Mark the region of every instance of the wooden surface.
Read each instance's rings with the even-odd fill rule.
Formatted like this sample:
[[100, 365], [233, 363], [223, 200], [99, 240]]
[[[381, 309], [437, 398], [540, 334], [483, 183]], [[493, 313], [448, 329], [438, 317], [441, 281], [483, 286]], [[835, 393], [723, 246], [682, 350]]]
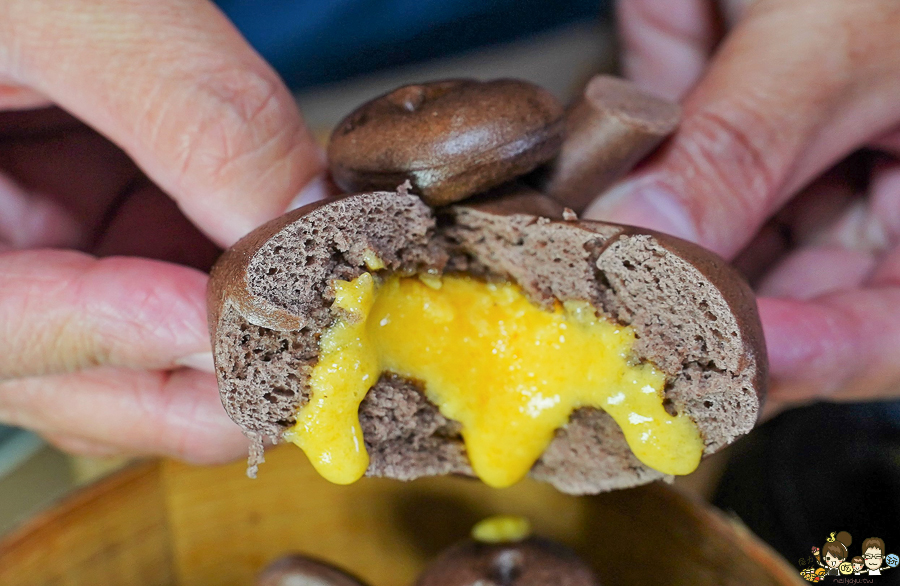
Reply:
[[109, 480], [77, 492], [58, 506], [36, 517], [0, 542], [0, 583], [4, 586], [85, 586], [116, 585], [171, 586], [175, 583], [164, 500], [159, 479], [159, 463], [149, 463], [126, 469]]
[[595, 566], [607, 586], [630, 584], [804, 584], [795, 570], [749, 533], [718, 512], [661, 484], [587, 498], [566, 497], [545, 485], [527, 481], [508, 489], [494, 490], [464, 478], [434, 478], [407, 483], [369, 478], [349, 487], [333, 486], [315, 475], [302, 453], [291, 445], [269, 452], [257, 480], [246, 479], [243, 464], [203, 469], [169, 461], [130, 468], [74, 496], [0, 542], [0, 584], [143, 585], [165, 586], [252, 585], [255, 573], [271, 559], [292, 551], [315, 555], [351, 570], [376, 586], [406, 586], [438, 551], [466, 535], [475, 522], [493, 513], [524, 514], [532, 520], [536, 532], [563, 541], [576, 549]]

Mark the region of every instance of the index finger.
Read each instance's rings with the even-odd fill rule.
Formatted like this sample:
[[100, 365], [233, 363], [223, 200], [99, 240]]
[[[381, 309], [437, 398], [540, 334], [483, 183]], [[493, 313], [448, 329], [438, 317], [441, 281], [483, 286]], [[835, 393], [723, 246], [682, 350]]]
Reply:
[[217, 8], [206, 0], [73, 0], [63, 3], [47, 0], [12, 0], [4, 3], [4, 16], [0, 21], [0, 73], [45, 95], [99, 130], [125, 150], [152, 179], [178, 202], [185, 214], [220, 245], [228, 246], [254, 227], [284, 212], [308, 183], [323, 170], [323, 156], [306, 129], [291, 94], [278, 77]]

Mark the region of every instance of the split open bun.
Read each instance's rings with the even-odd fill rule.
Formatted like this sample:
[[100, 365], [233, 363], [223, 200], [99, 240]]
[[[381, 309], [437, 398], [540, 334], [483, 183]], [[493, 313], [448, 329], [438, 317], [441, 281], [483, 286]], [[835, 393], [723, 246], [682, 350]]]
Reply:
[[[587, 301], [602, 315], [633, 328], [637, 337], [633, 350], [638, 360], [652, 363], [666, 375], [664, 406], [671, 413], [684, 413], [696, 423], [704, 443], [704, 454], [713, 453], [754, 427], [764, 394], [766, 354], [754, 297], [744, 280], [719, 257], [697, 246], [669, 236], [613, 224], [575, 219], [551, 199], [526, 189], [507, 187], [500, 192], [434, 210], [405, 189], [351, 195], [301, 208], [258, 228], [225, 253], [213, 270], [209, 294], [210, 324], [220, 391], [226, 411], [254, 441], [252, 468], [262, 459], [262, 438], [279, 441], [309, 397], [309, 376], [319, 357], [319, 335], [335, 322], [333, 282], [352, 280], [367, 270], [366, 261], [373, 252], [385, 265], [380, 274], [467, 274], [482, 279], [516, 283], [535, 304], [545, 307], [569, 300]], [[360, 406], [359, 415], [370, 462], [366, 475], [404, 479], [443, 474], [473, 475], [457, 422], [445, 418], [427, 397], [420, 383], [387, 373], [373, 386]], [[618, 425], [602, 409], [576, 409], [532, 468], [529, 475], [571, 494], [594, 493], [642, 484], [663, 477], [633, 456]]]

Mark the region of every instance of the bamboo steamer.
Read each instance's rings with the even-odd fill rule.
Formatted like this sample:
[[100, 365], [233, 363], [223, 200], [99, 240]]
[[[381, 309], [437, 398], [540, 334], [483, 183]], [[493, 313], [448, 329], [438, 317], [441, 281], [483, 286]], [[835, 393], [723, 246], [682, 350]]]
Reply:
[[523, 514], [530, 518], [537, 533], [560, 540], [576, 549], [597, 568], [606, 585], [645, 584], [750, 584], [771, 585], [804, 584], [797, 571], [744, 528], [709, 506], [660, 483], [593, 497], [567, 497], [544, 485], [526, 480], [509, 489], [495, 490], [463, 478], [432, 478], [409, 483], [369, 478], [347, 487], [331, 485], [317, 476], [298, 449], [287, 445], [269, 452], [257, 481], [246, 478], [242, 464], [213, 467], [193, 467], [170, 461], [154, 461], [132, 466], [78, 492], [7, 536], [0, 544], [0, 585], [132, 585], [149, 586], [252, 585], [255, 572], [277, 556], [294, 551], [317, 556], [350, 570], [376, 586], [407, 586], [440, 549], [465, 536], [476, 521], [493, 514]]

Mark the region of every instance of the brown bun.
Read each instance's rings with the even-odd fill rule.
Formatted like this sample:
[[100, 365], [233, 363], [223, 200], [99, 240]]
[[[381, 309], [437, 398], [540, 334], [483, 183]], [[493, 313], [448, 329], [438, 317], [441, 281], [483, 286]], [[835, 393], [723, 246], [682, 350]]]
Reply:
[[332, 134], [328, 149], [329, 166], [335, 182], [345, 191], [392, 190], [407, 180], [427, 204], [442, 205], [461, 200], [529, 172], [556, 156], [562, 142], [564, 129], [562, 106], [549, 92], [533, 84], [518, 80], [503, 79], [487, 82], [468, 80], [451, 80], [402, 87], [364, 104], [340, 122]]
[[331, 565], [297, 554], [282, 557], [268, 565], [259, 575], [256, 582], [256, 586], [366, 586], [366, 584], [340, 569]]
[[[754, 427], [764, 394], [766, 354], [754, 297], [743, 279], [716, 255], [679, 239], [618, 225], [585, 221], [563, 221], [547, 218], [558, 206], [528, 192], [433, 210], [412, 194], [380, 192], [349, 196], [296, 210], [259, 228], [226, 252], [214, 268], [209, 289], [210, 324], [220, 393], [227, 412], [255, 442], [252, 466], [261, 459], [261, 437], [280, 439], [308, 398], [308, 377], [318, 358], [318, 335], [334, 322], [332, 282], [352, 279], [366, 271], [364, 256], [372, 251], [385, 263], [385, 271], [401, 274], [463, 272], [481, 277], [514, 281], [536, 303], [547, 307], [557, 301], [584, 300], [612, 319], [631, 326], [639, 337], [633, 353], [666, 373], [665, 404], [668, 410], [687, 414], [697, 425], [705, 443], [704, 454], [715, 452]], [[404, 479], [449, 473], [472, 474], [456, 422], [446, 419], [426, 397], [417, 383], [386, 373], [370, 390], [358, 411], [371, 464], [366, 474]], [[651, 482], [664, 476], [641, 463], [631, 452], [618, 425], [602, 410], [584, 408], [576, 410], [529, 473], [569, 494], [594, 493]], [[514, 213], [528, 206], [532, 213]]]
[[599, 582], [593, 572], [574, 552], [559, 544], [545, 539], [531, 537], [519, 542], [511, 543], [489, 544], [468, 540], [456, 545], [442, 553], [440, 557], [430, 564], [416, 582], [414, 586], [599, 586]]
[[541, 191], [579, 212], [617, 179], [626, 173], [675, 129], [680, 121], [681, 111], [679, 105], [654, 97], [627, 80], [599, 74], [590, 80], [581, 96], [570, 105], [566, 113], [566, 139], [558, 156], [541, 175], [539, 182]]

